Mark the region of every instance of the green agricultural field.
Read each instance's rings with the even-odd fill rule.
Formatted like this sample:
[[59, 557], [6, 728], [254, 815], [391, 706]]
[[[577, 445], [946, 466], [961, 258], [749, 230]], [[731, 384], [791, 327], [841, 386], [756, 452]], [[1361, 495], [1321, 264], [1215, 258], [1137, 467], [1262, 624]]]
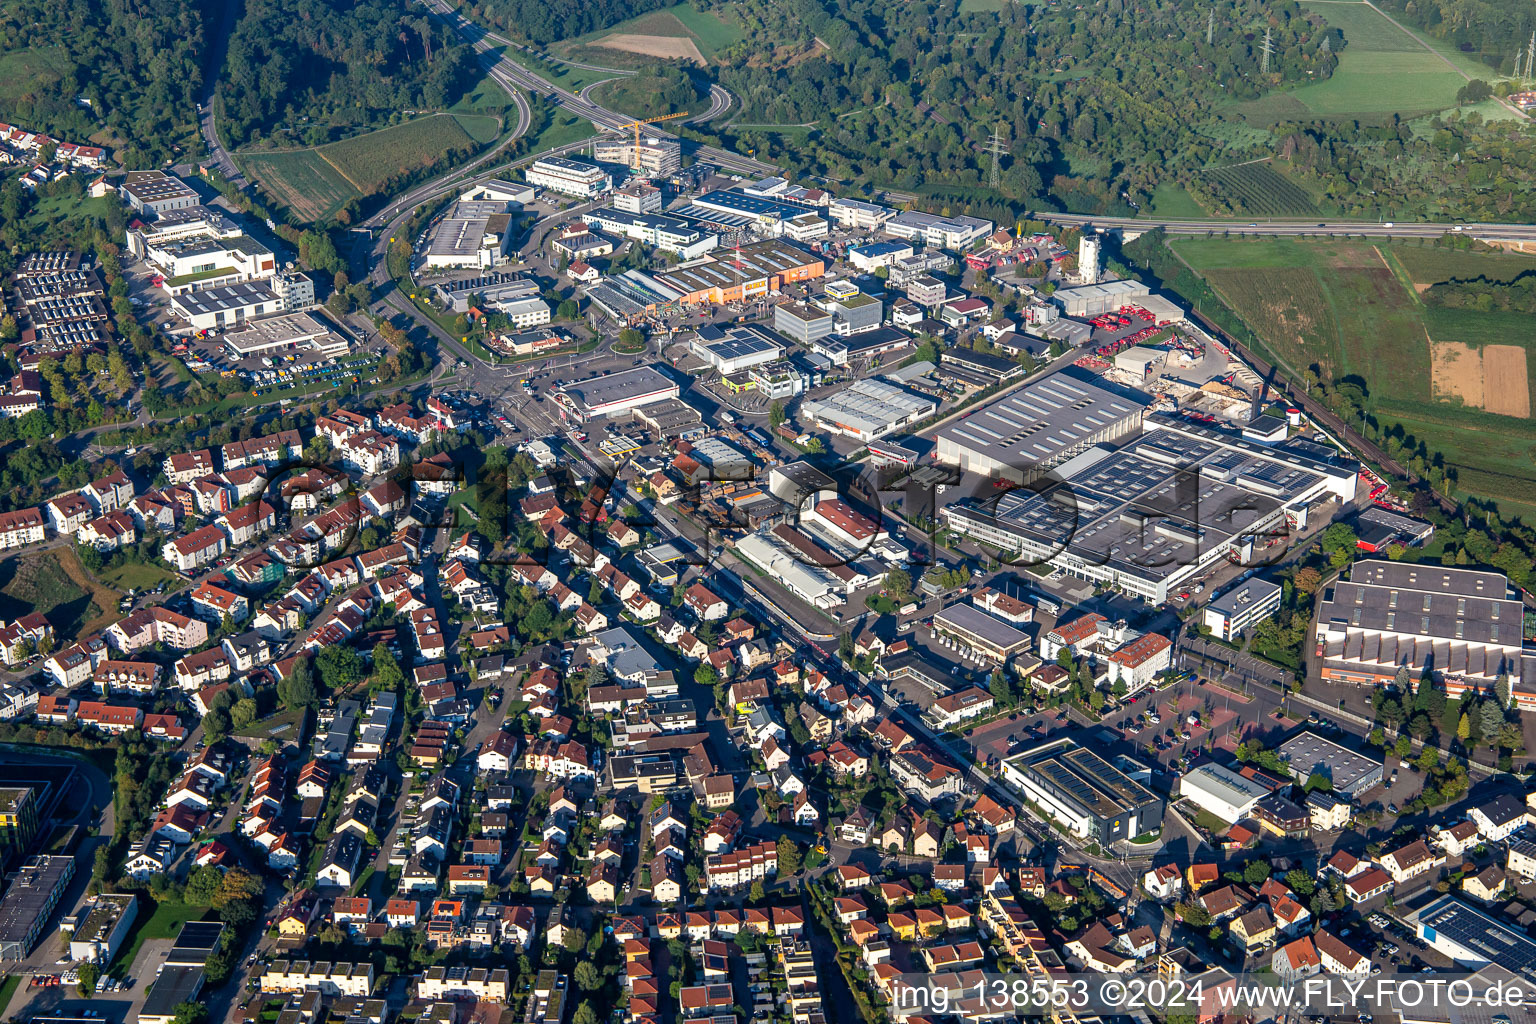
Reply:
[[733, 45], [742, 38], [741, 32], [712, 12], [698, 10], [691, 5], [685, 3], [671, 9], [671, 13], [691, 34], [706, 58], [713, 59], [717, 54]]
[[1435, 247], [1398, 246], [1393, 248], [1392, 252], [1418, 290], [1438, 282], [1454, 279], [1470, 280], [1482, 277], [1490, 281], [1510, 281], [1525, 271], [1536, 270], [1536, 261], [1529, 256], [1510, 253], [1465, 252]]
[[596, 130], [590, 122], [577, 116], [556, 112], [547, 125], [528, 138], [526, 152], [532, 154], [540, 153], [596, 135]]
[[[579, 67], [559, 61], [546, 60], [513, 46], [502, 46], [495, 51], [554, 84], [566, 89], [579, 92], [583, 87], [613, 78], [613, 71]], [[603, 57], [611, 55], [623, 56], [615, 51], [595, 49], [578, 55], [583, 59], [591, 58], [590, 63], [601, 64]], [[623, 67], [623, 63], [615, 58], [614, 67]], [[566, 49], [570, 44], [562, 44], [562, 49]]]
[[479, 145], [487, 145], [495, 141], [500, 135], [502, 122], [500, 118], [489, 115], [477, 115], [455, 114], [453, 120]]
[[1202, 173], [1213, 191], [1230, 201], [1234, 209], [1246, 215], [1267, 218], [1290, 218], [1315, 216], [1319, 212], [1308, 193], [1265, 162], [1252, 162], [1229, 167], [1208, 169]]
[[441, 159], [449, 151], [470, 145], [473, 141], [453, 116], [433, 115], [320, 147], [315, 152], [338, 171], [355, 188], [364, 195], [376, 192], [391, 178], [429, 166]]
[[512, 100], [505, 89], [488, 75], [482, 77], [474, 87], [449, 108], [448, 112], [456, 114], [470, 114], [488, 111], [502, 111], [512, 105]]
[[1528, 416], [1536, 406], [1536, 374], [1530, 365], [1536, 342], [1525, 315], [1430, 308], [1417, 298], [1421, 287], [1452, 276], [1481, 276], [1506, 280], [1526, 269], [1536, 269], [1536, 260], [1507, 254], [1458, 252], [1406, 244], [1376, 245], [1364, 241], [1216, 238], [1175, 239], [1171, 246], [1240, 315], [1284, 369], [1293, 376], [1314, 365], [1333, 380], [1355, 375], [1365, 383], [1372, 412], [1382, 424], [1397, 423], [1458, 470], [1458, 489], [1510, 504], [1512, 512], [1536, 512], [1536, 420]]
[[1211, 215], [1202, 207], [1178, 183], [1166, 181], [1159, 184], [1152, 196], [1146, 212], [1159, 217], [1200, 219]]
[[362, 194], [336, 168], [320, 157], [316, 151], [307, 149], [264, 153], [252, 152], [235, 154], [246, 174], [258, 184], [264, 192], [303, 222], [316, 222], [328, 218], [347, 203]]
[[1308, 0], [1302, 5], [1311, 13], [1317, 14], [1342, 32], [1348, 44], [1339, 55], [1339, 65], [1330, 79], [1285, 94], [1283, 102], [1297, 104], [1316, 116], [1343, 116], [1397, 113], [1409, 114], [1438, 111], [1455, 105], [1457, 92], [1467, 80], [1450, 61], [1368, 4], [1344, 0]]

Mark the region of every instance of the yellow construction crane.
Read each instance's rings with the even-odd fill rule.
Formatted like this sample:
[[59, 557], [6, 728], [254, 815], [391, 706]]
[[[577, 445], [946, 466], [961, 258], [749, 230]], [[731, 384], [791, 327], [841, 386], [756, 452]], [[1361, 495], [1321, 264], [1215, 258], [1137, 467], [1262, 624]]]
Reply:
[[639, 120], [619, 125], [613, 130], [620, 131], [628, 129], [633, 129], [634, 136], [633, 141], [633, 161], [632, 166], [638, 168], [640, 164], [639, 154], [640, 136], [640, 130], [643, 125], [689, 116], [688, 112], [678, 112], [670, 114]]

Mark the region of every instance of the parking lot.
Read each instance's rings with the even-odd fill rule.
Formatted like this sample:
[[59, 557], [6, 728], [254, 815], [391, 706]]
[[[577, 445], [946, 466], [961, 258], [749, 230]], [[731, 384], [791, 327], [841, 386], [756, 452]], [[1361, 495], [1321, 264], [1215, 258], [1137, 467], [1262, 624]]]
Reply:
[[988, 765], [1020, 751], [1044, 742], [1057, 734], [1079, 728], [1069, 717], [1065, 707], [1029, 713], [1023, 711], [1010, 713], [978, 727], [963, 738], [969, 745], [973, 759]]

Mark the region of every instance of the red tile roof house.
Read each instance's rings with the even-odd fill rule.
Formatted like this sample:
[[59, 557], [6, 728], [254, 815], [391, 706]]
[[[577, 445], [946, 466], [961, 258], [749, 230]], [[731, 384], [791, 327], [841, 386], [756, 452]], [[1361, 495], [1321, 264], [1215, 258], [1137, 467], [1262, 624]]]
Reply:
[[1390, 875], [1380, 867], [1373, 866], [1365, 871], [1346, 879], [1344, 886], [1347, 898], [1359, 905], [1391, 891], [1394, 884]]
[[207, 625], [201, 621], [183, 616], [157, 605], [135, 612], [110, 626], [105, 634], [108, 641], [116, 650], [129, 653], [158, 643], [179, 650], [192, 650], [208, 642]]
[[1059, 625], [1041, 638], [1040, 645], [1040, 657], [1045, 661], [1054, 661], [1062, 647], [1067, 647], [1076, 655], [1081, 655], [1098, 637], [1098, 624], [1107, 621], [1103, 615], [1093, 612], [1079, 617], [1063, 625]]
[[233, 623], [242, 621], [249, 616], [249, 605], [245, 596], [215, 585], [210, 580], [205, 580], [191, 593], [192, 609], [199, 619], [219, 624], [227, 614]]
[[258, 500], [238, 507], [220, 517], [218, 522], [228, 533], [232, 545], [239, 546], [249, 543], [261, 534], [273, 529], [276, 524], [276, 513], [274, 508], [265, 501]]
[[701, 619], [712, 621], [724, 618], [729, 612], [729, 606], [726, 601], [707, 589], [702, 584], [694, 583], [685, 593], [684, 601]]
[[79, 725], [90, 726], [115, 735], [119, 732], [128, 732], [138, 728], [144, 720], [143, 709], [120, 705], [109, 705], [98, 700], [82, 700], [75, 710], [75, 721]]
[[162, 556], [179, 571], [184, 573], [213, 561], [223, 554], [227, 547], [227, 538], [225, 532], [217, 526], [206, 526], [166, 543], [162, 550]]

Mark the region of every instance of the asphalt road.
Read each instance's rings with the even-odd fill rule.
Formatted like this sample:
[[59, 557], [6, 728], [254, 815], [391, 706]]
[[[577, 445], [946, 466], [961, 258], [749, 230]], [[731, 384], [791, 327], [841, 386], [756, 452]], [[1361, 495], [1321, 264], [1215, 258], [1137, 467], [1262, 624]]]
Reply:
[[[610, 111], [584, 99], [579, 95], [554, 85], [508, 58], [499, 59], [499, 69], [511, 81], [550, 100], [559, 106], [586, 119], [603, 129], [617, 130], [632, 123], [631, 116]], [[492, 44], [522, 48], [519, 44], [489, 31], [465, 18], [443, 0], [422, 0], [427, 7], [446, 21], [462, 36], [475, 44], [477, 49], [490, 48]], [[776, 174], [781, 169], [776, 165], [714, 147], [702, 146], [695, 151], [700, 158], [716, 165], [751, 174], [765, 175]], [[729, 96], [717, 97], [713, 88], [711, 109], [689, 123], [699, 123], [723, 112], [724, 107], [714, 109]]]
[[1161, 227], [1170, 234], [1201, 235], [1211, 232], [1287, 237], [1335, 234], [1387, 238], [1438, 238], [1447, 233], [1464, 233], [1484, 241], [1536, 242], [1536, 225], [1439, 222], [1370, 222], [1331, 220], [1319, 221], [1276, 220], [1247, 222], [1224, 220], [1161, 219], [1153, 217], [1121, 218], [1066, 214], [1040, 211], [1030, 214], [1036, 219], [1062, 225], [1092, 227], [1102, 230], [1127, 230], [1146, 231]]

